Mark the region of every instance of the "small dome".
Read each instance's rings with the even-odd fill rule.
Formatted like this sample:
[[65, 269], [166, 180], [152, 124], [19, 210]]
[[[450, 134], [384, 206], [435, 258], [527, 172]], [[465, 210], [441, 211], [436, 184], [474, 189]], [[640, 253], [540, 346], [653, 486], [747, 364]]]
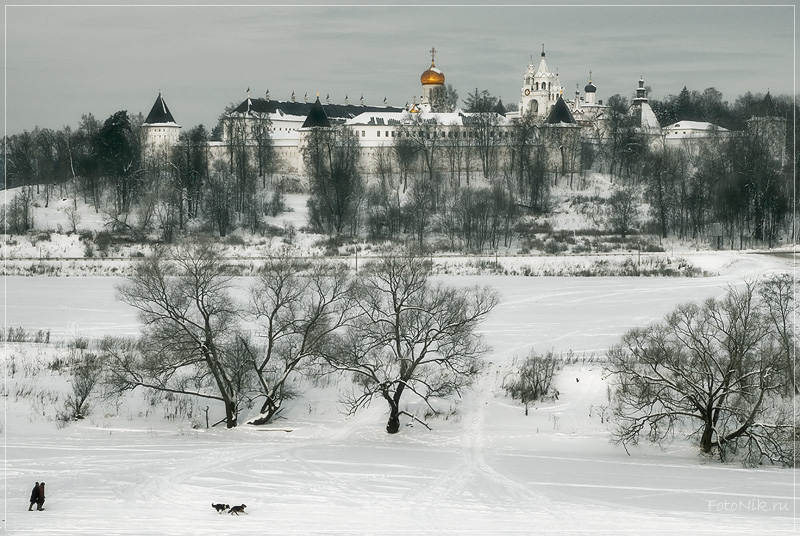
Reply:
[[445, 77], [442, 71], [435, 67], [434, 63], [432, 61], [430, 68], [424, 72], [421, 76], [421, 85], [444, 85], [445, 81]]
[[586, 93], [594, 93], [596, 92], [596, 88], [591, 81], [585, 86], [585, 89], [584, 89]]

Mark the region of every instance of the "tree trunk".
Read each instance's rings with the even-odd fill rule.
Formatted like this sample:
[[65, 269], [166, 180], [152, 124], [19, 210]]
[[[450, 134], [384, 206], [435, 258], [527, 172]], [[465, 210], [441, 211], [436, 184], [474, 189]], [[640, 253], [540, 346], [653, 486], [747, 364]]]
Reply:
[[233, 428], [237, 426], [236, 406], [234, 401], [227, 400], [225, 401], [226, 419], [226, 428]]
[[709, 453], [714, 445], [714, 442], [712, 442], [713, 428], [712, 424], [709, 422], [704, 423], [704, 428], [700, 443], [701, 448], [704, 453]]
[[400, 425], [399, 422], [399, 411], [397, 406], [391, 403], [390, 408], [390, 414], [389, 419], [387, 423], [386, 429], [387, 433], [392, 434], [398, 433]]
[[392, 434], [398, 433], [400, 428], [399, 417], [400, 412], [399, 409], [399, 402], [404, 388], [404, 384], [400, 383], [392, 397], [388, 391], [383, 391], [383, 396], [388, 402], [390, 409], [390, 413], [386, 428], [387, 433]]

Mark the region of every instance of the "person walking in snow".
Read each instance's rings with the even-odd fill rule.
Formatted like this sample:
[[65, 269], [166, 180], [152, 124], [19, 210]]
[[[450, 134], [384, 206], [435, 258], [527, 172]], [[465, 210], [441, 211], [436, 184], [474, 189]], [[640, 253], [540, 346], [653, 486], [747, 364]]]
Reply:
[[37, 503], [38, 507], [38, 511], [40, 511], [44, 510], [43, 505], [45, 501], [45, 482], [41, 482], [38, 489], [39, 489]]
[[33, 505], [38, 503], [39, 493], [39, 489], [40, 483], [36, 482], [34, 487], [33, 488], [31, 493], [29, 511], [33, 511], [32, 510]]

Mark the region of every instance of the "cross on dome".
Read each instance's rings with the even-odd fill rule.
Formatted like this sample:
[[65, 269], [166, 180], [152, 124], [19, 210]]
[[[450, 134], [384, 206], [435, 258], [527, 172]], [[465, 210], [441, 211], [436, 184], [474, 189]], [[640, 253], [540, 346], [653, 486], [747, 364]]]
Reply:
[[432, 57], [432, 63], [434, 63], [435, 55], [436, 52], [435, 47], [431, 47], [433, 48], [430, 50]]

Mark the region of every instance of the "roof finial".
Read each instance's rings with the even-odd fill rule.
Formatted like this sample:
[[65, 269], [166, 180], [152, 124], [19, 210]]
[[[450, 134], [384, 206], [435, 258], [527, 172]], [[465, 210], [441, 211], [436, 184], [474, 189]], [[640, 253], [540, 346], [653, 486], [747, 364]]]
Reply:
[[432, 47], [431, 51], [430, 49], [432, 60], [432, 65], [434, 63], [435, 55], [436, 52], [435, 47]]
[[545, 46], [543, 42], [542, 47], [542, 51], [541, 55], [544, 59], [545, 55]]
[[590, 78], [589, 82], [591, 83], [592, 79], [592, 70], [589, 71]]

